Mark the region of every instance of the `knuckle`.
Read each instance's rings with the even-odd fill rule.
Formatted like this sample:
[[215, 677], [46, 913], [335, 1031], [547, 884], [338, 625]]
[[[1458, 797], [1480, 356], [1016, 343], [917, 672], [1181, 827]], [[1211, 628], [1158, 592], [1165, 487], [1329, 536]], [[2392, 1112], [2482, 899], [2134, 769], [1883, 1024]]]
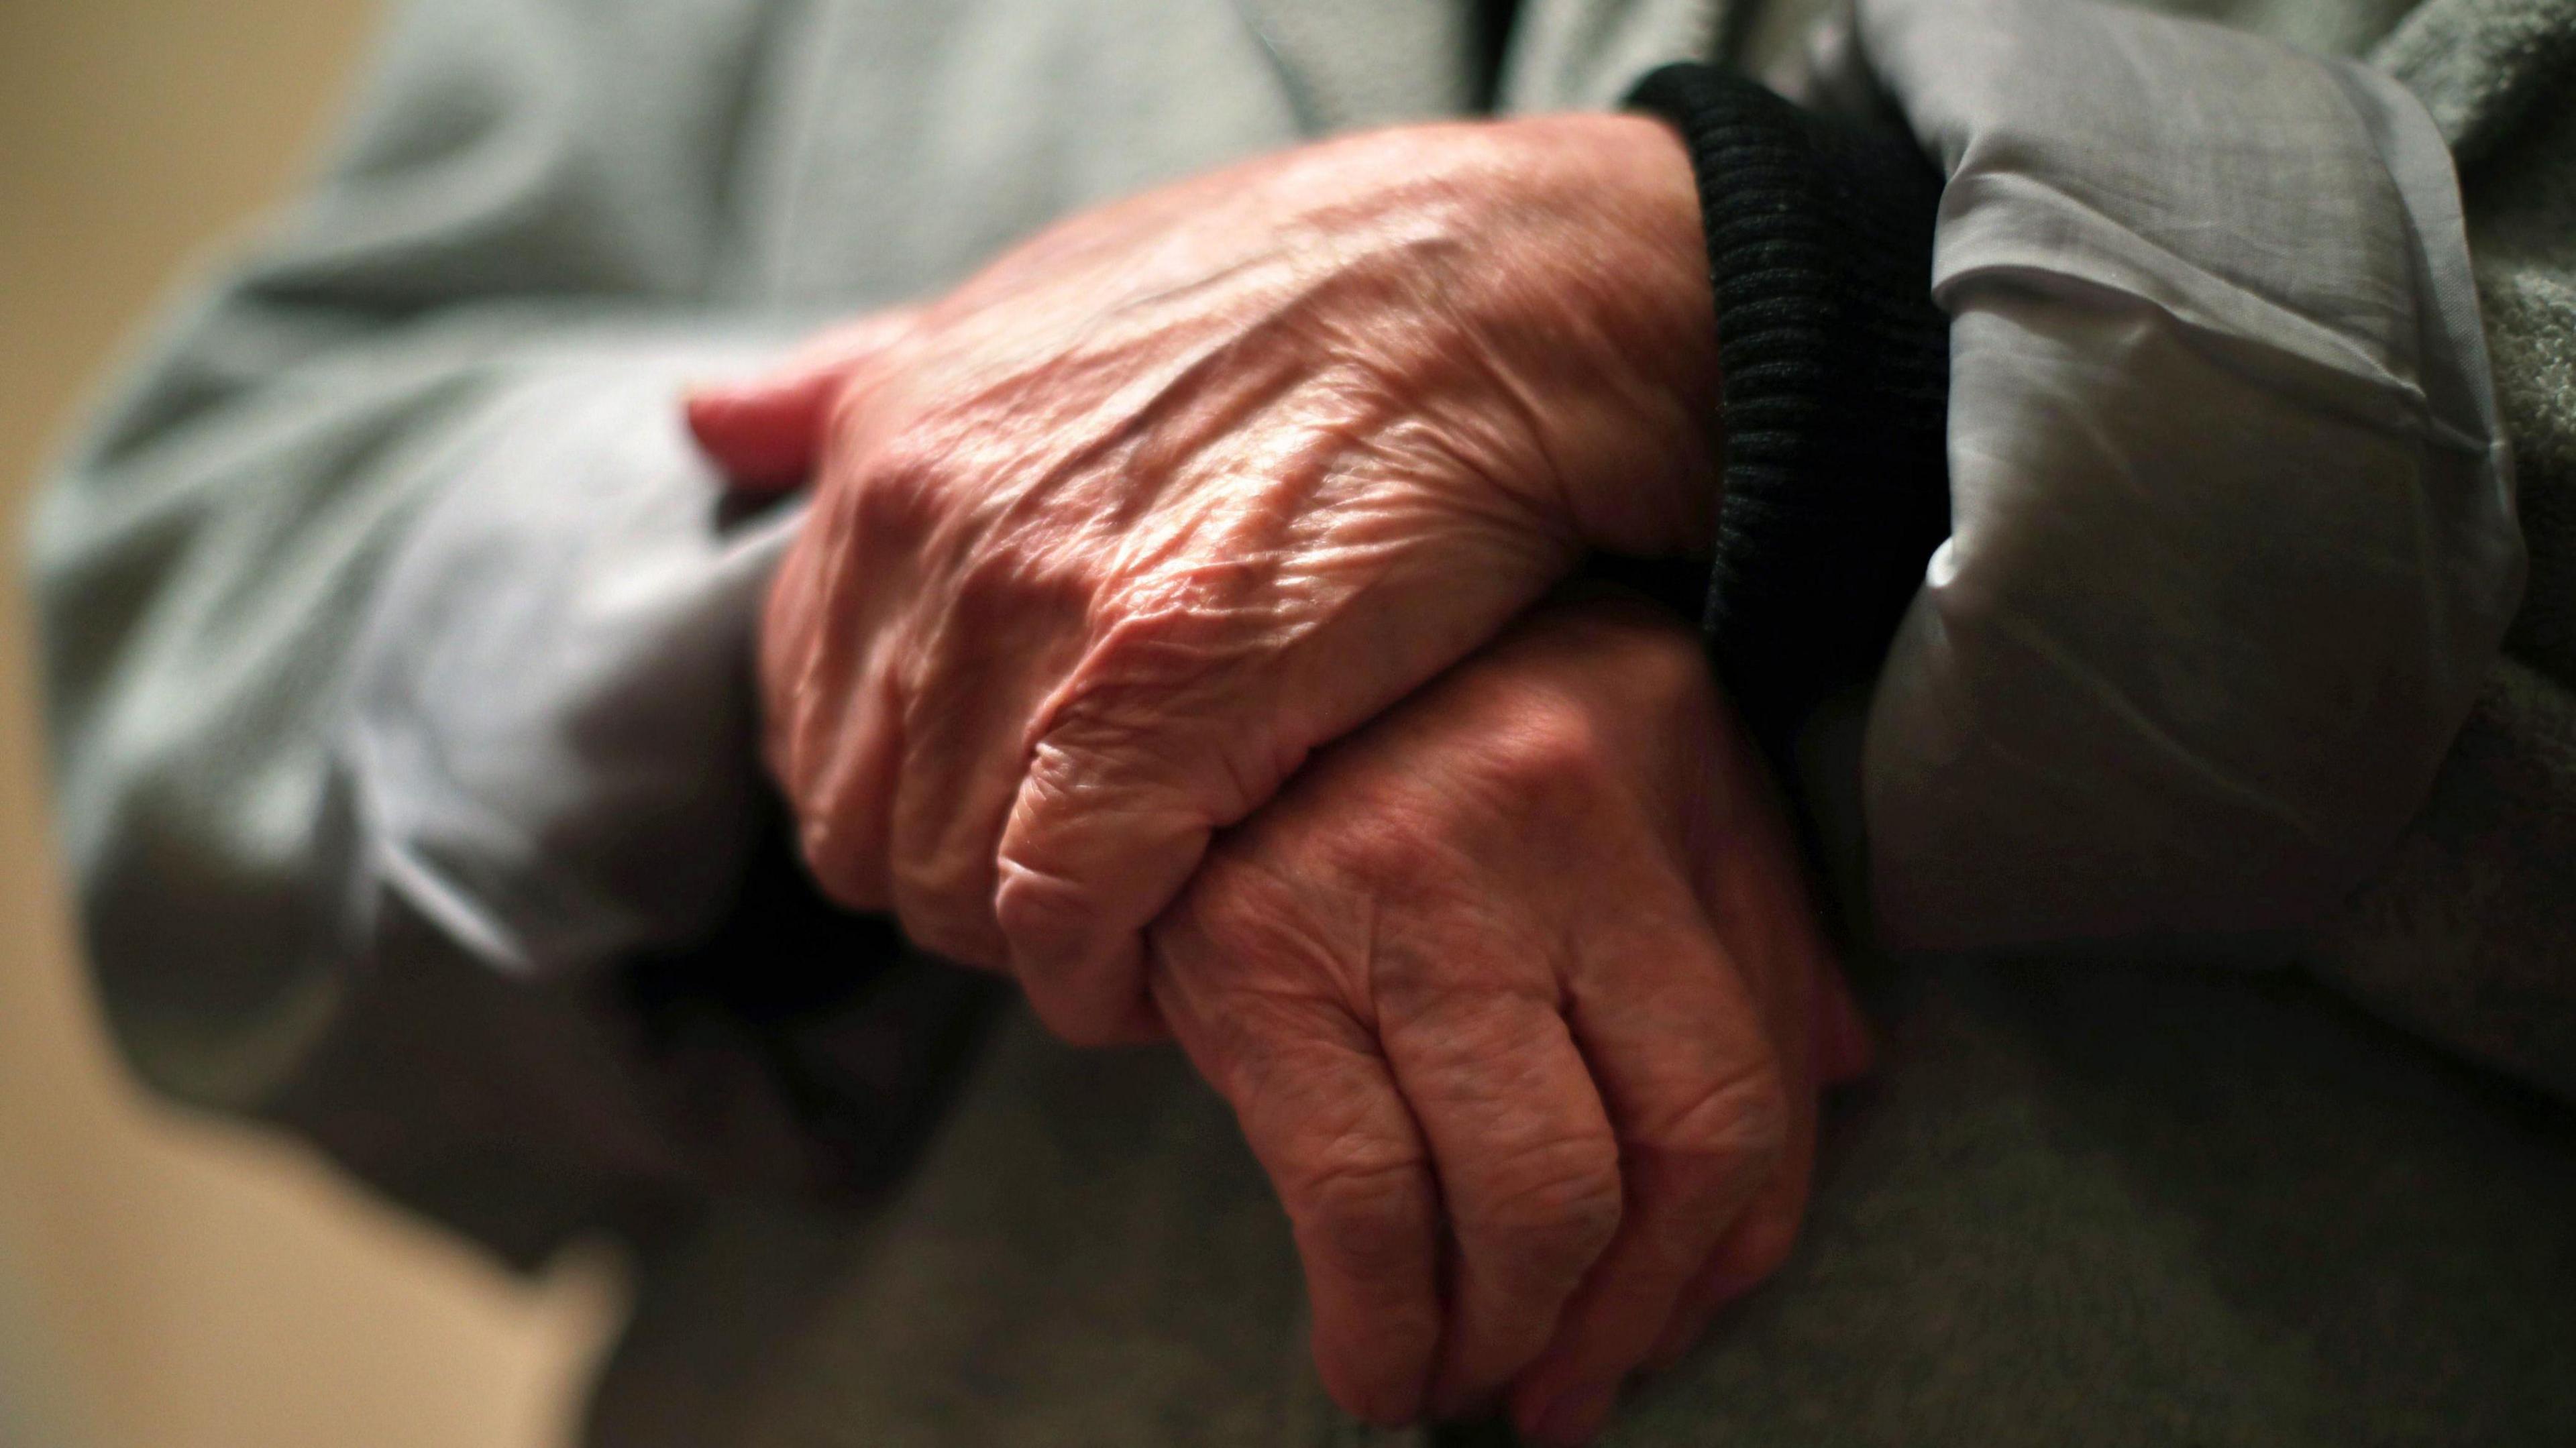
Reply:
[[982, 538], [960, 571], [951, 608], [958, 636], [969, 644], [1050, 633], [1084, 617], [1092, 604], [1093, 586], [1079, 560], [1010, 534], [992, 534]]
[[1049, 730], [1051, 735], [1077, 741], [1090, 750], [1105, 753], [1147, 753], [1179, 723], [1204, 710], [1192, 694], [1209, 663], [1204, 650], [1185, 637], [1186, 627], [1165, 616], [1117, 618], [1096, 629], [1096, 634], [1069, 675]]
[[1207, 711], [1168, 695], [1153, 684], [1102, 673], [1096, 646], [1071, 668], [1042, 722], [1028, 767], [1028, 779], [1042, 801], [1069, 810], [1097, 807], [1107, 789], [1118, 789], [1117, 808], [1128, 812], [1144, 806], [1139, 790], [1189, 778], [1202, 759], [1197, 745]]
[[1026, 777], [1033, 798], [1028, 803], [1076, 811], [1097, 802], [1102, 789], [1150, 776], [1149, 768], [1164, 761], [1158, 731], [1169, 726], [1152, 711], [1108, 706], [1088, 690], [1070, 695], [1049, 716], [1030, 753]]
[[1280, 615], [1275, 592], [1261, 573], [1246, 561], [1193, 559], [1187, 564], [1147, 570], [1110, 581], [1101, 589], [1093, 620], [1093, 643], [1083, 664], [1082, 681], [1103, 711], [1139, 701], [1154, 702], [1238, 679], [1245, 668], [1274, 658], [1295, 632]]
[[1238, 1011], [1252, 1003], [1248, 997], [1263, 991], [1306, 995], [1332, 992], [1343, 973], [1341, 968], [1349, 946], [1325, 926], [1328, 911], [1311, 886], [1300, 888], [1294, 874], [1223, 851], [1203, 862], [1198, 875], [1170, 916], [1190, 942], [1190, 954], [1210, 983], [1234, 990]]
[[1670, 700], [1698, 695], [1713, 688], [1708, 660], [1698, 635], [1677, 620], [1640, 604], [1637, 612], [1605, 630], [1596, 658], [1604, 672], [1624, 682], [1633, 696], [1642, 700]]
[[1044, 724], [1043, 736], [1063, 760], [1087, 775], [1155, 782], [1201, 824], [1218, 825], [1239, 821], [1268, 799], [1302, 762], [1304, 752], [1281, 726], [1284, 715], [1273, 704], [1282, 679], [1272, 667], [1285, 643], [1262, 605], [1222, 597], [1226, 586], [1197, 579], [1175, 586], [1151, 580], [1083, 578], [1078, 584], [1085, 621], [1085, 644], [1067, 671]]
[[1203, 863], [1199, 876], [1184, 898], [1183, 907], [1193, 925], [1215, 951], [1226, 954], [1261, 954], [1268, 950], [1292, 913], [1292, 904], [1276, 875], [1251, 863], [1238, 849], [1219, 848]]
[[999, 891], [996, 902], [1003, 930], [1015, 938], [1026, 932], [1033, 946], [1046, 938], [1142, 929], [1183, 891], [1203, 856], [1215, 825], [1197, 798], [1131, 754], [1051, 733], [1038, 741], [1028, 760], [998, 848]]
[[1493, 1174], [1491, 1197], [1463, 1215], [1462, 1225], [1516, 1255], [1535, 1272], [1550, 1276], [1577, 1275], [1605, 1248], [1616, 1233], [1624, 1210], [1616, 1144], [1606, 1135], [1585, 1135], [1526, 1149]]
[[1715, 1173], [1764, 1172], [1786, 1152], [1794, 1115], [1786, 1088], [1776, 1066], [1767, 1059], [1718, 1081], [1661, 1124], [1643, 1148], [1665, 1157], [1702, 1164]]
[[936, 430], [918, 425], [897, 430], [867, 446], [840, 497], [856, 535], [875, 543], [890, 544], [920, 537], [939, 521], [953, 466], [954, 448]]
[[994, 906], [997, 927], [1008, 939], [1025, 972], [1051, 978], [1065, 968], [1103, 929], [1096, 898], [1090, 890], [1072, 878], [1006, 855], [1000, 862]]
[[1574, 812], [1596, 797], [1615, 775], [1614, 743], [1603, 719], [1584, 701], [1556, 687], [1531, 687], [1515, 702], [1508, 727], [1497, 731], [1486, 747], [1485, 764], [1493, 784], [1511, 799], [1553, 811]]
[[1325, 1161], [1305, 1170], [1286, 1192], [1300, 1240], [1351, 1274], [1369, 1277], [1390, 1275], [1413, 1264], [1426, 1248], [1429, 1223], [1419, 1185], [1421, 1162], [1405, 1156], [1375, 1160]]
[[1389, 907], [1418, 912], [1457, 890], [1467, 875], [1456, 848], [1460, 842], [1455, 822], [1443, 813], [1437, 803], [1398, 798], [1382, 798], [1370, 802], [1376, 807], [1337, 818], [1311, 844], [1315, 877], [1342, 882], [1352, 893], [1374, 899]]

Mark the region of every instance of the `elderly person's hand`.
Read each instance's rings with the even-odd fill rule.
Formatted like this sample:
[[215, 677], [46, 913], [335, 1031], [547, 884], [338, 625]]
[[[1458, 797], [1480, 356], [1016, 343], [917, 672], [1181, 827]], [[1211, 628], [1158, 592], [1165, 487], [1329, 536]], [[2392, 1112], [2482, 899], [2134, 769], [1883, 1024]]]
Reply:
[[1149, 933], [1149, 980], [1164, 1017], [1204, 1075], [1228, 1097], [1292, 1218], [1310, 1289], [1318, 1364], [1337, 1401], [1381, 1422], [1462, 1410], [1505, 1387], [1523, 1432], [1546, 1443], [1582, 1441], [1600, 1428], [1627, 1373], [1686, 1348], [1718, 1306], [1778, 1266], [1797, 1232], [1812, 1161], [1818, 1085], [1862, 1068], [1866, 1042], [1803, 891], [1797, 859], [1762, 772], [1719, 699], [1692, 630], [1641, 603], [1554, 603], [1384, 718], [1317, 757], [1253, 822], [1220, 838], [1180, 901]]
[[1267, 158], [1113, 205], [1061, 224], [917, 314], [866, 323], [771, 380], [694, 397], [691, 422], [711, 453], [744, 481], [784, 484], [814, 472], [815, 506], [776, 584], [761, 639], [770, 762], [790, 794], [819, 883], [845, 905], [893, 910], [915, 940], [956, 960], [1012, 970], [1047, 1023], [1077, 1043], [1134, 1038], [1155, 1028], [1142, 983], [1140, 933], [1191, 876], [1212, 834], [1252, 815], [1308, 754], [1395, 703], [1499, 632], [1594, 548], [1654, 556], [1703, 548], [1715, 506], [1715, 336], [1692, 178], [1677, 137], [1651, 119], [1594, 115], [1385, 131]]

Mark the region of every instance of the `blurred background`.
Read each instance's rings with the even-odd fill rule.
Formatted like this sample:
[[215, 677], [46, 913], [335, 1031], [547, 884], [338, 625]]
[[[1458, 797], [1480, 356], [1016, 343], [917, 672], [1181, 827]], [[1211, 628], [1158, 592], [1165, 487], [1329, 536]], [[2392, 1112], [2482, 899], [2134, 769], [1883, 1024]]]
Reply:
[[0, 1444], [10, 1448], [536, 1447], [568, 1441], [589, 1367], [618, 1311], [616, 1276], [604, 1260], [572, 1260], [543, 1281], [516, 1280], [466, 1249], [369, 1201], [296, 1146], [172, 1113], [142, 1097], [113, 1060], [82, 984], [49, 850], [21, 559], [25, 500], [33, 479], [150, 308], [290, 186], [316, 148], [379, 14], [369, 0], [0, 0], [0, 539], [10, 563], [0, 594]]

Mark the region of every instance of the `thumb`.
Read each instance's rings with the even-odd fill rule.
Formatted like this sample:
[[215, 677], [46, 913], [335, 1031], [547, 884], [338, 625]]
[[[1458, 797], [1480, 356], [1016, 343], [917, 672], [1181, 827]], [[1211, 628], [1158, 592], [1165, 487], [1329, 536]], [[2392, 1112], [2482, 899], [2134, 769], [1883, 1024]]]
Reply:
[[767, 375], [749, 380], [703, 384], [688, 392], [684, 405], [687, 425], [701, 450], [723, 471], [734, 491], [766, 495], [798, 487], [814, 470], [831, 407], [846, 381], [908, 332], [917, 314], [912, 308], [872, 315], [822, 334]]

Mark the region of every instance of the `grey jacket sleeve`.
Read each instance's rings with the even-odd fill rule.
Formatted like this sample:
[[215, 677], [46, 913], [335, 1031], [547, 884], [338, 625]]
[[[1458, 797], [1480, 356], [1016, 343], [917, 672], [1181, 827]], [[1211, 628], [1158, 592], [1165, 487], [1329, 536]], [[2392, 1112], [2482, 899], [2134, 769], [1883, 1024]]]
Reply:
[[[339, 155], [225, 283], [179, 318], [42, 499], [34, 530], [60, 828], [107, 1017], [141, 1075], [187, 1101], [286, 1121], [508, 1252], [530, 1256], [620, 1196], [684, 1177], [692, 1165], [666, 1110], [674, 1083], [617, 982], [600, 975], [534, 981], [487, 969], [434, 890], [403, 883], [402, 814], [381, 786], [402, 743], [358, 729], [360, 696], [463, 683], [454, 660], [426, 647], [440, 620], [385, 606], [410, 557], [443, 547], [451, 564], [540, 540], [434, 524], [460, 495], [575, 493], [668, 567], [653, 628], [699, 628], [702, 757], [744, 759], [742, 771], [668, 802], [717, 822], [656, 930], [670, 944], [706, 930], [732, 885], [753, 804], [740, 641], [712, 637], [739, 622], [761, 539], [724, 533], [669, 413], [686, 376], [740, 360], [748, 329], [711, 306], [709, 277], [728, 240], [728, 160], [765, 39], [764, 0], [591, 6], [579, 0], [434, 0], [402, 15]], [[623, 686], [610, 636], [595, 669], [564, 688], [612, 697]], [[756, 1135], [756, 1109], [718, 1112]]]
[[1869, 822], [1881, 922], [1897, 937], [1952, 946], [2163, 927], [2244, 927], [2285, 904], [2318, 923], [2266, 943], [2399, 1023], [2563, 1098], [2576, 1099], [2576, 853], [2570, 507], [2566, 185], [2574, 109], [2552, 104], [2576, 47], [2576, 20], [2543, 0], [2433, 0], [2365, 67], [2128, 9], [2001, 0], [1860, 0], [1868, 56], [1950, 171], [1935, 284], [1954, 316], [1951, 442], [1954, 529], [1891, 656], [1869, 719]]
[[2451, 161], [2421, 104], [2387, 75], [2243, 34], [2113, 7], [2020, 0], [1861, 0], [1859, 39], [1873, 69], [1947, 173], [1930, 282], [1951, 317], [1950, 538], [1932, 556], [1869, 704], [1864, 781], [1873, 898], [1881, 931], [1900, 945], [1954, 949], [2288, 925], [2321, 916], [2387, 858], [2468, 715], [2521, 595], [2526, 562]]

